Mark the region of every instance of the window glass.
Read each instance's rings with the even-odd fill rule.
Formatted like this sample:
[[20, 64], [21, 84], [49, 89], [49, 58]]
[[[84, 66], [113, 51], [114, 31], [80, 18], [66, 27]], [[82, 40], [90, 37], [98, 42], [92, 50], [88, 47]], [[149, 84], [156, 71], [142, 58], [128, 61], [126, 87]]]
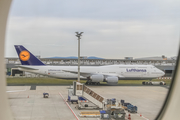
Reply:
[[[87, 1], [79, 0], [72, 0], [68, 1], [58, 0], [28, 0], [24, 1], [20, 0], [13, 0], [10, 11], [7, 26], [5, 61], [6, 65], [7, 85], [7, 91], [15, 90], [17, 93], [9, 93], [9, 98], [17, 98], [15, 99], [9, 99], [14, 118], [18, 119], [32, 117], [34, 120], [39, 118], [58, 119], [62, 116], [68, 119], [74, 119], [74, 115], [68, 111], [69, 109], [64, 103], [63, 99], [69, 99], [71, 93], [75, 95], [75, 92], [70, 90], [72, 86], [67, 89], [67, 86], [73, 85], [73, 81], [77, 81], [78, 75], [78, 64], [80, 65], [80, 74], [81, 83], [85, 85], [84, 90], [81, 84], [77, 88], [87, 96], [82, 96], [86, 99], [97, 104], [97, 101], [91, 101], [91, 96], [102, 103], [103, 101], [103, 109], [107, 111], [109, 101], [113, 104], [114, 97], [117, 103], [124, 100], [126, 103], [130, 103], [138, 108], [132, 107], [128, 108], [126, 104], [120, 103], [125, 110], [126, 116], [130, 114], [134, 117], [143, 117], [149, 119], [155, 119], [159, 112], [163, 104], [170, 86], [172, 77], [176, 63], [179, 41], [179, 13], [180, 15], [179, 1], [174, 0], [170, 1], [151, 0], [145, 1], [140, 0], [122, 1], [116, 0], [112, 1], [104, 0], [91, 0]], [[75, 104], [68, 103], [76, 115], [84, 111], [75, 109]], [[39, 98], [48, 95], [42, 93], [49, 93], [49, 99], [51, 102]], [[33, 109], [26, 109], [27, 114], [21, 112], [28, 106]], [[78, 63], [78, 47], [80, 50], [80, 62]], [[79, 41], [78, 36], [76, 32], [82, 32]], [[38, 115], [36, 111], [42, 111]], [[77, 45], [80, 40], [80, 46]], [[108, 115], [104, 114], [106, 118]], [[113, 112], [111, 115], [115, 115]]]

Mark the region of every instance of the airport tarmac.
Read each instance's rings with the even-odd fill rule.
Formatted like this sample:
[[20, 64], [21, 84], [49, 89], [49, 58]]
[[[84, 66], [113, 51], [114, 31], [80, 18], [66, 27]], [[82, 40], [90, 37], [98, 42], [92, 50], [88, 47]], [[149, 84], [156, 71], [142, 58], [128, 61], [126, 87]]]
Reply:
[[[76, 120], [75, 116], [73, 114], [62, 98], [59, 93], [61, 93], [64, 98], [67, 99], [68, 95], [68, 90], [69, 86], [36, 86], [36, 90], [30, 90], [31, 86], [7, 86], [7, 90], [21, 90], [28, 89], [25, 91], [19, 92], [7, 93], [9, 97], [10, 108], [11, 108], [13, 116], [14, 116], [15, 120]], [[151, 120], [155, 119], [155, 118], [159, 112], [163, 104], [167, 94], [168, 90], [166, 87], [156, 86], [89, 86], [90, 88], [100, 94], [106, 98], [111, 98], [122, 99], [138, 107], [138, 114], [132, 114], [132, 120], [137, 120], [138, 115], [142, 115], [141, 119], [147, 120], [147, 119]], [[79, 118], [81, 120], [97, 120], [97, 118], [82, 118], [77, 115], [81, 112], [80, 111], [80, 110], [75, 109], [75, 104], [70, 104], [70, 106], [75, 113]], [[43, 98], [43, 93], [46, 92], [50, 94], [49, 98]], [[86, 110], [81, 110], [81, 111], [85, 111]]]

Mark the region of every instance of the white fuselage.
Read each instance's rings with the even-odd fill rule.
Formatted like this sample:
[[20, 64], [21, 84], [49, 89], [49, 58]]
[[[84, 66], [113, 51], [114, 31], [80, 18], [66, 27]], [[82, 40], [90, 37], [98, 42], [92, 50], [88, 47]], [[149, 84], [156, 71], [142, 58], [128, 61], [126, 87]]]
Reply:
[[[106, 76], [104, 77], [111, 76], [115, 76], [119, 78], [117, 79], [135, 79], [139, 80], [144, 79], [151, 79], [163, 76], [164, 74], [164, 72], [151, 65], [108, 65], [106, 66], [82, 66], [80, 67], [81, 79], [86, 79], [92, 75], [100, 74]], [[24, 66], [23, 68], [19, 67], [19, 70], [34, 73], [40, 74], [58, 78], [67, 79], [75, 79], [78, 77], [77, 70], [78, 72], [78, 67], [76, 66], [34, 66], [26, 65], [28, 66], [22, 65]], [[30, 68], [31, 69], [26, 69], [26, 68]], [[32, 69], [36, 69], [37, 70], [32, 70]]]

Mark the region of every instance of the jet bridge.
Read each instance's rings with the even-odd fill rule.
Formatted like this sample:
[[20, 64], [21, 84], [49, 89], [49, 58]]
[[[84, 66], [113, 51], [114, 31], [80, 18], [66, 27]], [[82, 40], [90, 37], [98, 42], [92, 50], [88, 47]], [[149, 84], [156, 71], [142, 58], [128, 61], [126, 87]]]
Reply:
[[104, 97], [95, 92], [85, 85], [78, 82], [73, 82], [74, 95], [81, 96], [87, 99], [92, 102], [92, 103], [96, 105], [100, 108], [103, 108], [104, 107], [104, 103], [105, 99]]

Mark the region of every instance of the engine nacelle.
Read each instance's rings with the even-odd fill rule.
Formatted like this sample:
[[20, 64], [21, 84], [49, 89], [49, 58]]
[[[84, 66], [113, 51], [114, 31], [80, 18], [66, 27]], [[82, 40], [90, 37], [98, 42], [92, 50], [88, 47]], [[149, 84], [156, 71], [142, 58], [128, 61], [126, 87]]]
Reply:
[[93, 82], [102, 82], [104, 79], [104, 75], [94, 75], [90, 76], [90, 78], [92, 81]]
[[108, 84], [113, 84], [111, 85], [116, 84], [118, 83], [118, 77], [108, 77], [105, 79]]

